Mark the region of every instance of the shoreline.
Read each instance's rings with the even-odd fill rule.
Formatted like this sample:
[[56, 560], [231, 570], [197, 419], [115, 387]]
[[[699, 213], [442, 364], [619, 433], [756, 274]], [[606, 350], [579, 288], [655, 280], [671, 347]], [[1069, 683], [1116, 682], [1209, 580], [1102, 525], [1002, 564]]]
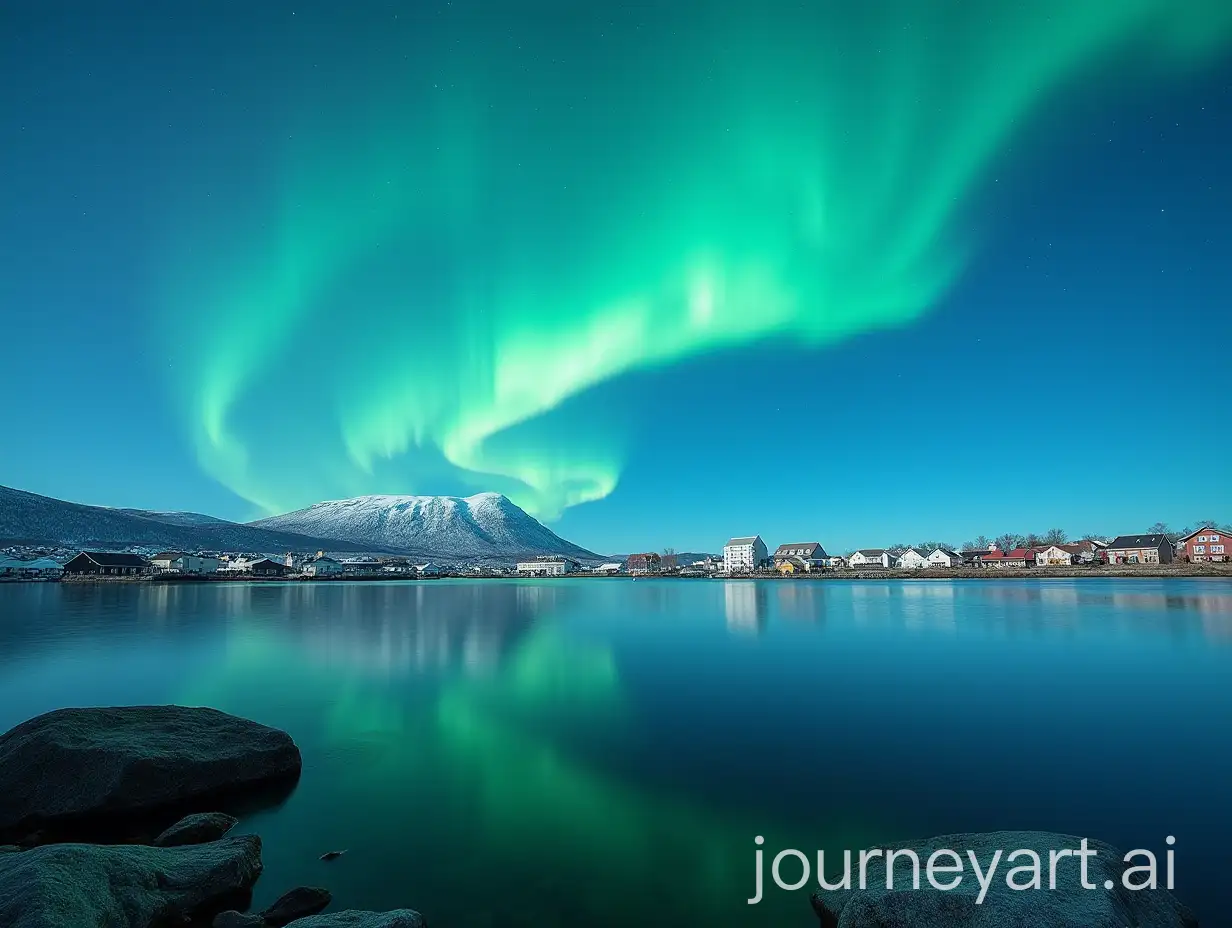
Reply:
[[1232, 564], [1187, 564], [1160, 567], [1044, 568], [1003, 568], [915, 570], [828, 570], [783, 575], [773, 572], [728, 575], [634, 574], [603, 575], [575, 573], [558, 576], [545, 576], [445, 574], [429, 577], [392, 576], [272, 577], [198, 575], [98, 576], [89, 575], [54, 578], [0, 578], [0, 583], [57, 583], [78, 584], [101, 583], [175, 584], [230, 583], [260, 584], [277, 583], [374, 583], [429, 582], [446, 580], [495, 581], [522, 580], [657, 580], [690, 581], [722, 580], [791, 582], [796, 581], [907, 581], [1105, 579], [1232, 579]]

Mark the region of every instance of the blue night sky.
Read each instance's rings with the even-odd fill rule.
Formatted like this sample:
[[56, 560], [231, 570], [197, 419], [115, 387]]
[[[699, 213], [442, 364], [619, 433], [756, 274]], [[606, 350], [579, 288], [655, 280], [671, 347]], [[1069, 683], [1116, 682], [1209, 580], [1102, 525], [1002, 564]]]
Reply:
[[491, 0], [444, 3], [17, 3], [0, 11], [0, 319], [4, 331], [0, 484], [88, 504], [199, 511], [239, 521], [359, 493], [465, 494], [498, 489], [571, 540], [597, 550], [717, 550], [729, 535], [759, 532], [770, 543], [815, 539], [832, 549], [1052, 529], [1113, 534], [1214, 516], [1230, 520], [1227, 346], [1232, 335], [1232, 14], [1222, 2], [1041, 2], [1024, 11], [994, 2], [742, 3], [625, 6]]

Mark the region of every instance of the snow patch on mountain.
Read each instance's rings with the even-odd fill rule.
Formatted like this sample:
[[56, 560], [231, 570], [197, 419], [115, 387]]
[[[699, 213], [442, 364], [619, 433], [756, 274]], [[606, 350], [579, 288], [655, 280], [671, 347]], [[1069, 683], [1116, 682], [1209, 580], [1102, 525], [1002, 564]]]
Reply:
[[542, 554], [565, 555], [589, 561], [598, 556], [559, 537], [501, 494], [490, 492], [469, 497], [372, 495], [318, 503], [301, 510], [248, 523], [254, 527], [329, 537], [395, 549], [430, 553], [437, 557], [486, 558], [516, 558]]

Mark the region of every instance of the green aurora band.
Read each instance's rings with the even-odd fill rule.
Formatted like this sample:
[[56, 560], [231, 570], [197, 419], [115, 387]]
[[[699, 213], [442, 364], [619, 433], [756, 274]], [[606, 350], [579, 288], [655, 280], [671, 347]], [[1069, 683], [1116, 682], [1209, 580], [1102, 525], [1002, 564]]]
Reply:
[[[283, 511], [333, 496], [371, 492], [434, 492], [441, 481], [503, 492], [541, 519], [611, 493], [627, 452], [620, 422], [593, 415], [569, 421], [569, 403], [611, 378], [774, 337], [813, 347], [920, 318], [961, 274], [975, 243], [960, 233], [960, 215], [1013, 135], [1060, 89], [1129, 61], [1139, 76], [1198, 66], [1223, 48], [1232, 32], [1232, 5], [1224, 0], [1040, 0], [1036, 2], [710, 3], [645, 9], [643, 21], [614, 20], [615, 12], [556, 0], [492, 2], [422, 18], [411, 38], [374, 36], [375, 48], [341, 47], [330, 78], [307, 88], [280, 133], [272, 202], [234, 197], [189, 223], [159, 303], [206, 324], [189, 331], [172, 368], [200, 464], [262, 512]], [[290, 395], [298, 412], [273, 424], [249, 401]]]

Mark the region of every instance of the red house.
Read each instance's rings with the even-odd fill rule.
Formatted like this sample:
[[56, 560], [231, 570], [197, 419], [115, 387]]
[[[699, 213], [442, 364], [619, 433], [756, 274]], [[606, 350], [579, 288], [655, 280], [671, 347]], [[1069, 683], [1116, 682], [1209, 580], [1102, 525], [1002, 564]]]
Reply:
[[1212, 526], [1205, 526], [1180, 539], [1177, 543], [1178, 555], [1188, 562], [1232, 561], [1232, 532]]
[[625, 570], [630, 573], [654, 573], [660, 571], [661, 559], [659, 554], [652, 552], [638, 553], [629, 555], [625, 563]]
[[1035, 566], [1036, 556], [1036, 550], [1032, 548], [1017, 548], [1008, 552], [993, 550], [979, 554], [979, 564], [984, 567], [1007, 568], [1026, 568]]

